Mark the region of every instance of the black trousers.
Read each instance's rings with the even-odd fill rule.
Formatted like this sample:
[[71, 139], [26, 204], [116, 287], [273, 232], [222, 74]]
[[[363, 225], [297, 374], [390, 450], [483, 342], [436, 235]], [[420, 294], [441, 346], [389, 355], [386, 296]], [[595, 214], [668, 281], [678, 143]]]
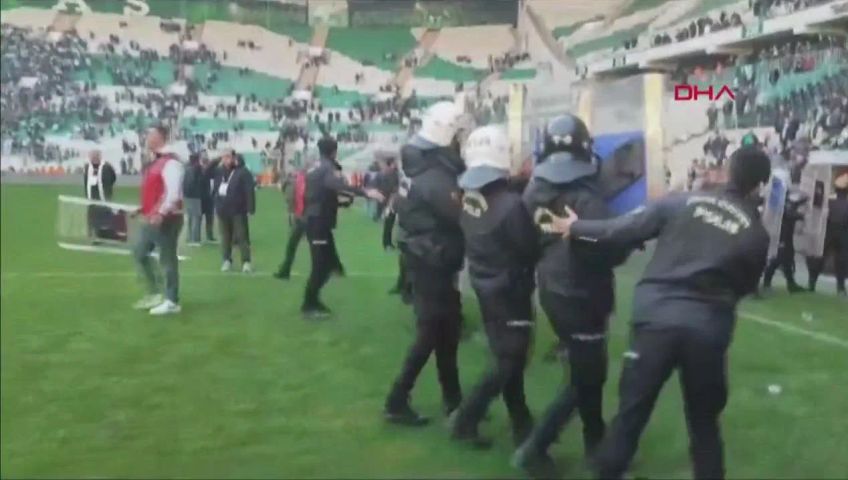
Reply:
[[307, 309], [320, 305], [320, 291], [328, 280], [331, 274], [340, 264], [336, 250], [332, 231], [330, 227], [319, 221], [306, 220], [305, 231], [310, 246], [311, 264], [311, 269], [305, 290], [302, 308]]
[[485, 374], [459, 408], [454, 427], [455, 432], [461, 434], [476, 434], [479, 423], [483, 419], [490, 404], [498, 395], [502, 395], [511, 420], [514, 440], [518, 443], [522, 442], [532, 429], [532, 417], [526, 402], [524, 388], [524, 374], [533, 331], [532, 289], [516, 287], [518, 288], [502, 288], [488, 291], [483, 288], [475, 288], [481, 311], [490, 349], [494, 358], [493, 366]]
[[607, 337], [608, 313], [587, 299], [567, 297], [540, 289], [541, 304], [563, 346], [567, 348], [570, 371], [570, 380], [555, 397], [529, 438], [532, 448], [543, 454], [557, 438], [576, 410], [579, 412], [583, 426], [584, 443], [587, 453], [591, 452], [600, 442], [604, 435], [605, 425], [602, 414], [603, 390], [608, 370]]
[[839, 241], [844, 239], [836, 238], [836, 236], [827, 236], [825, 243], [823, 257], [807, 257], [807, 264], [809, 275], [809, 284], [810, 290], [815, 290], [818, 278], [824, 268], [826, 258], [831, 257], [833, 258], [837, 283], [837, 290], [843, 293], [846, 289], [846, 276], [848, 276], [848, 241]]
[[211, 241], [215, 239], [214, 232], [214, 219], [215, 215], [211, 212], [204, 212], [205, 221], [206, 229], [206, 236], [207, 240]]
[[227, 261], [232, 261], [232, 248], [234, 244], [238, 244], [240, 251], [241, 259], [243, 263], [247, 263], [251, 261], [250, 239], [248, 217], [247, 215], [219, 215], [219, 222], [221, 237], [222, 258]]
[[455, 285], [456, 279], [456, 272], [411, 265], [407, 259], [407, 273], [412, 283], [413, 295], [413, 307], [416, 318], [416, 336], [406, 355], [402, 368], [391, 389], [386, 402], [386, 408], [390, 410], [401, 408], [409, 402], [409, 396], [421, 371], [427, 362], [431, 354], [435, 352], [438, 375], [446, 411], [453, 411], [461, 402], [461, 391], [458, 372], [457, 357], [461, 326], [461, 309], [460, 294]]
[[792, 285], [796, 284], [794, 276], [795, 266], [795, 251], [793, 246], [780, 246], [775, 257], [770, 259], [764, 271], [763, 284], [766, 287], [770, 287], [772, 283], [772, 279], [778, 268], [780, 268], [786, 280], [788, 285]]
[[674, 370], [679, 370], [686, 418], [690, 439], [690, 449], [695, 479], [719, 479], [724, 477], [723, 447], [719, 424], [719, 417], [727, 402], [726, 345], [719, 345], [707, 338], [700, 332], [688, 329], [650, 330], [636, 328], [632, 334], [630, 350], [626, 352], [619, 387], [619, 410], [595, 460], [600, 478], [621, 478], [635, 454], [640, 436], [649, 419], [660, 391]]
[[286, 247], [284, 260], [279, 269], [279, 272], [287, 276], [290, 275], [292, 266], [296, 255], [297, 249], [306, 229], [305, 221], [302, 219], [295, 219], [292, 224], [290, 233]]
[[396, 220], [396, 213], [393, 211], [386, 215], [383, 225], [382, 242], [382, 246], [385, 248], [393, 245], [392, 237], [394, 225]]

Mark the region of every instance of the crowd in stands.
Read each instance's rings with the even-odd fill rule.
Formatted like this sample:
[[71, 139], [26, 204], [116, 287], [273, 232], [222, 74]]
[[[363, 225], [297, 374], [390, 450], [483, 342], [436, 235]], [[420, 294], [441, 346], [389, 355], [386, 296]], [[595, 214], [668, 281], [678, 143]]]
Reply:
[[[715, 103], [707, 109], [708, 128], [749, 128], [757, 126], [791, 124], [790, 132], [796, 131], [804, 123], [815, 143], [826, 147], [836, 144], [846, 126], [848, 110], [848, 52], [844, 38], [827, 35], [817, 35], [801, 40], [793, 40], [757, 50], [752, 54], [731, 59], [732, 66], [726, 67], [720, 63], [710, 67], [711, 74], [697, 67], [688, 78], [688, 83], [709, 83], [716, 86], [727, 83], [730, 77], [736, 100], [725, 98], [721, 107], [721, 119]], [[791, 82], [803, 76], [815, 73], [819, 67], [834, 69], [832, 74], [813, 75], [809, 82]], [[795, 136], [791, 132], [787, 137]]]

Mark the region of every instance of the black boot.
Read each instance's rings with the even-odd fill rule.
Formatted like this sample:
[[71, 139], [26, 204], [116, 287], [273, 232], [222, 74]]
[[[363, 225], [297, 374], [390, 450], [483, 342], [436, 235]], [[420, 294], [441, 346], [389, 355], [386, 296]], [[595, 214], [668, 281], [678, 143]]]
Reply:
[[273, 274], [273, 277], [280, 280], [289, 280], [290, 278], [290, 272], [282, 270], [278, 270], [277, 272]]
[[803, 287], [802, 287], [793, 280], [792, 281], [788, 281], [787, 286], [787, 288], [790, 294], [799, 293], [805, 291]]
[[427, 425], [430, 420], [414, 411], [407, 401], [401, 402], [394, 402], [388, 401], [384, 410], [384, 417], [387, 422], [394, 424], [408, 426], [419, 427]]
[[493, 442], [488, 438], [481, 436], [478, 431], [477, 426], [469, 426], [467, 421], [463, 421], [460, 408], [455, 408], [449, 416], [448, 421], [448, 425], [451, 431], [451, 438], [456, 441], [464, 443], [476, 449], [487, 449], [491, 448]]

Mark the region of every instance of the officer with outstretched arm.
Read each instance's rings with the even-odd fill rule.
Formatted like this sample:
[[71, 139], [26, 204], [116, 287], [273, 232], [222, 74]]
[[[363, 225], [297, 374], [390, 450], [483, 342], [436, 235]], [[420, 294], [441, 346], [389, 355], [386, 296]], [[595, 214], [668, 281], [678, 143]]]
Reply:
[[594, 460], [599, 478], [614, 479], [623, 475], [635, 454], [640, 436], [649, 418], [661, 388], [675, 370], [679, 371], [690, 442], [690, 449], [695, 479], [724, 478], [723, 447], [718, 418], [727, 403], [727, 354], [735, 324], [737, 303], [755, 290], [766, 263], [769, 237], [757, 214], [755, 199], [770, 176], [770, 159], [757, 148], [745, 146], [731, 155], [728, 185], [716, 191], [669, 195], [637, 213], [605, 221], [581, 220], [571, 211], [552, 220], [552, 229], [563, 234], [574, 245], [586, 243], [619, 245], [658, 239], [654, 253], [634, 293], [631, 344], [625, 354], [620, 383], [619, 411]]
[[306, 319], [316, 319], [328, 316], [332, 312], [319, 300], [320, 291], [333, 271], [341, 268], [336, 250], [333, 232], [336, 226], [340, 195], [345, 194], [366, 197], [382, 201], [384, 197], [378, 191], [371, 189], [362, 189], [350, 186], [342, 174], [336, 161], [338, 145], [335, 139], [325, 136], [318, 143], [320, 158], [317, 164], [306, 172], [305, 206], [303, 216], [311, 257], [311, 271], [306, 287], [301, 311]]

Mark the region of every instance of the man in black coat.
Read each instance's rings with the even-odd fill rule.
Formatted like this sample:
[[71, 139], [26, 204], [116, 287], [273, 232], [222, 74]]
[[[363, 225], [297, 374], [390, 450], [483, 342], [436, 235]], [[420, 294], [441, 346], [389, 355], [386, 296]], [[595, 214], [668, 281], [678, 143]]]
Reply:
[[214, 228], [215, 208], [214, 194], [215, 184], [215, 177], [217, 162], [210, 162], [204, 155], [201, 161], [201, 168], [203, 187], [200, 193], [201, 209], [205, 222], [206, 242], [215, 242]]
[[715, 191], [668, 195], [639, 212], [610, 220], [582, 220], [569, 209], [564, 217], [552, 220], [552, 231], [562, 233], [569, 243], [620, 246], [657, 239], [654, 253], [635, 289], [633, 307], [633, 326], [629, 350], [625, 352], [620, 384], [619, 411], [594, 460], [599, 478], [620, 479], [627, 469], [662, 388], [675, 370], [679, 371], [690, 442], [690, 451], [695, 479], [719, 479], [724, 477], [723, 447], [718, 419], [727, 402], [727, 351], [732, 339], [738, 301], [755, 291], [766, 262], [769, 239], [756, 208], [760, 189], [770, 178], [770, 160], [766, 154], [754, 146], [745, 146], [731, 155], [728, 186]]
[[252, 273], [248, 216], [255, 214], [255, 182], [253, 176], [245, 167], [242, 159], [233, 151], [228, 151], [223, 156], [216, 175], [215, 184], [215, 203], [220, 227], [223, 263], [221, 270], [226, 272], [232, 269], [232, 248], [234, 243], [239, 245], [242, 263], [242, 272], [247, 273]]
[[83, 178], [85, 197], [91, 200], [106, 201], [112, 200], [113, 187], [116, 181], [116, 175], [112, 166], [107, 162], [102, 162], [101, 153], [99, 150], [92, 150], [89, 154], [89, 162], [85, 165]]
[[310, 244], [311, 268], [304, 295], [301, 311], [306, 319], [316, 319], [328, 316], [332, 312], [319, 300], [320, 291], [326, 283], [332, 271], [340, 269], [340, 265], [333, 232], [336, 226], [340, 195], [359, 196], [367, 197], [380, 201], [385, 200], [378, 191], [371, 189], [362, 189], [348, 185], [336, 160], [338, 145], [335, 139], [324, 137], [318, 143], [320, 160], [306, 172], [305, 198], [303, 217], [307, 238]]
[[535, 221], [540, 234], [541, 255], [537, 265], [540, 301], [561, 344], [567, 348], [570, 371], [569, 383], [561, 389], [528, 439], [516, 452], [514, 464], [531, 469], [551, 463], [547, 450], [575, 411], [579, 412], [583, 426], [584, 449], [588, 457], [603, 438], [605, 425], [602, 413], [603, 389], [607, 376], [607, 342], [608, 320], [614, 306], [614, 281], [613, 268], [625, 260], [629, 252], [629, 246], [617, 247], [567, 243], [550, 230], [550, 220], [571, 208], [587, 218], [602, 219], [611, 217], [597, 181], [598, 171], [591, 148], [592, 140], [586, 125], [576, 116], [568, 114], [551, 120], [545, 128], [543, 152], [524, 195], [524, 200]]
[[194, 153], [189, 156], [189, 163], [185, 169], [183, 181], [183, 188], [184, 206], [187, 219], [188, 228], [187, 233], [187, 244], [191, 246], [199, 246], [201, 241], [202, 205], [202, 200], [203, 190], [209, 188], [205, 182], [200, 160], [199, 154]]
[[842, 172], [834, 181], [835, 198], [829, 200], [829, 207], [825, 238], [824, 257], [812, 257], [807, 259], [809, 274], [809, 291], [815, 291], [818, 278], [824, 267], [826, 257], [833, 257], [836, 277], [838, 295], [846, 297], [846, 276], [848, 276], [848, 172]]
[[401, 151], [403, 175], [396, 202], [400, 231], [398, 241], [408, 277], [412, 283], [413, 305], [416, 318], [416, 337], [408, 351], [399, 375], [395, 379], [385, 402], [384, 417], [391, 423], [413, 426], [423, 426], [430, 421], [412, 409], [409, 397], [420, 372], [434, 352], [446, 415], [457, 408], [462, 398], [457, 365], [457, 354], [462, 320], [460, 294], [456, 286], [457, 277], [464, 260], [464, 239], [459, 223], [461, 208], [461, 191], [457, 184], [457, 177], [464, 169], [457, 135], [462, 125], [463, 114], [452, 102], [439, 102], [429, 108], [423, 119], [422, 128]]

